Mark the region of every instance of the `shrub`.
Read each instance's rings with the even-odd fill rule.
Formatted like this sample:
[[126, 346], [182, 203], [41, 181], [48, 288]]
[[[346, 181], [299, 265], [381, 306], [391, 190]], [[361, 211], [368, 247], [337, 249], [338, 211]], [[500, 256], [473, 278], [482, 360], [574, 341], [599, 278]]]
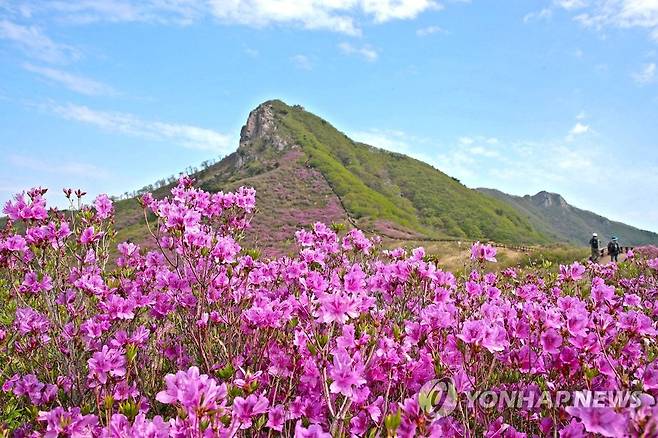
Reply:
[[[113, 204], [101, 195], [89, 206], [81, 204], [82, 192], [66, 194], [81, 207], [62, 212], [46, 210], [43, 188], [33, 190], [5, 205], [10, 220], [0, 236], [0, 434], [12, 432], [16, 436], [63, 436], [212, 437], [291, 435], [302, 437], [355, 436], [582, 436], [586, 434], [656, 436], [656, 409], [649, 400], [658, 390], [656, 355], [656, 306], [658, 259], [635, 258], [621, 265], [572, 264], [542, 278], [537, 272], [508, 269], [500, 273], [482, 273], [483, 264], [495, 261], [496, 249], [478, 244], [472, 248], [471, 271], [458, 278], [426, 261], [423, 249], [380, 251], [377, 239], [369, 239], [356, 229], [339, 236], [323, 223], [295, 233], [300, 250], [294, 258], [262, 260], [255, 251], [243, 250], [238, 241], [248, 228], [256, 197], [253, 189], [211, 194], [195, 188], [184, 176], [168, 197], [158, 201], [148, 194], [141, 199], [154, 241], [155, 250], [145, 251], [131, 243], [119, 243], [117, 259], [111, 259]], [[540, 391], [613, 390], [632, 391], [639, 403], [608, 406], [536, 404], [529, 400]], [[516, 406], [487, 406], [472, 401], [475, 393], [497, 395], [510, 390], [522, 391], [525, 402]], [[447, 387], [439, 400], [426, 388]]]

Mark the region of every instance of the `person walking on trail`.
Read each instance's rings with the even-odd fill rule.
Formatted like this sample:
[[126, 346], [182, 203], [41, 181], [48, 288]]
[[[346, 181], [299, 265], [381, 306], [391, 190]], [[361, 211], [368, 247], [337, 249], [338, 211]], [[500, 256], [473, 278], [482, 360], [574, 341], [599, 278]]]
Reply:
[[609, 242], [607, 247], [608, 253], [611, 257], [611, 261], [618, 262], [618, 257], [620, 252], [620, 248], [617, 237], [616, 236], [612, 236], [612, 240]]
[[589, 242], [591, 249], [591, 255], [590, 260], [595, 263], [598, 262], [600, 254], [599, 246], [600, 242], [598, 238], [598, 234], [597, 233], [593, 233], [591, 238]]

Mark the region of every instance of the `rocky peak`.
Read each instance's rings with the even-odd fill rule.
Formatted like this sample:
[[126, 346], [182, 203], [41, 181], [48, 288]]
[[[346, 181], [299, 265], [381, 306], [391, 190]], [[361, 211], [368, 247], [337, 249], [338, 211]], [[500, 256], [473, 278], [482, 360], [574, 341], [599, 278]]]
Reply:
[[289, 146], [287, 141], [278, 134], [277, 118], [276, 111], [273, 105], [273, 101], [268, 101], [261, 104], [256, 108], [250, 112], [245, 125], [241, 129], [238, 152], [248, 153], [251, 152], [259, 152], [253, 148], [260, 149], [267, 147], [273, 147], [277, 150], [281, 151], [285, 149]]
[[543, 207], [552, 207], [554, 206], [562, 208], [568, 208], [569, 205], [564, 198], [560, 195], [555, 193], [551, 193], [546, 191], [540, 191], [535, 195], [531, 197], [535, 204], [539, 205]]
[[245, 125], [242, 127], [240, 135], [240, 145], [248, 143], [262, 137], [270, 136], [275, 132], [274, 112], [272, 107], [267, 101], [250, 112]]

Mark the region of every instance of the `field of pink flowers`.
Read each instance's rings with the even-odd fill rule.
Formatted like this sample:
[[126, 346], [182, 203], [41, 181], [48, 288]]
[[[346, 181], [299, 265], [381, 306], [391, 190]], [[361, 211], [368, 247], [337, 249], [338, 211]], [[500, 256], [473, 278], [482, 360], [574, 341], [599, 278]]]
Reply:
[[[91, 205], [82, 205], [82, 193], [65, 191], [76, 208], [59, 212], [47, 209], [41, 188], [17, 197], [3, 208], [11, 220], [0, 234], [0, 436], [206, 437], [273, 436], [320, 437], [409, 437], [658, 436], [658, 410], [652, 399], [658, 395], [657, 329], [658, 259], [636, 256], [618, 265], [561, 265], [559, 272], [508, 269], [499, 274], [487, 273], [486, 264], [495, 262], [495, 249], [477, 243], [472, 250], [472, 270], [454, 275], [426, 261], [423, 249], [383, 251], [356, 229], [339, 235], [322, 223], [296, 233], [299, 250], [294, 257], [265, 260], [239, 245], [255, 207], [255, 191], [243, 187], [234, 193], [205, 193], [184, 176], [166, 199], [141, 198], [158, 249], [147, 253], [132, 243], [120, 243], [114, 258], [113, 204], [106, 196], [98, 196]], [[520, 391], [531, 401], [534, 394], [568, 391], [630, 391], [637, 403], [565, 404], [528, 402], [513, 406], [479, 403], [471, 395], [483, 391], [496, 394], [511, 390]], [[421, 388], [438, 379], [451, 381], [449, 409], [438, 409], [436, 400], [429, 401]]]

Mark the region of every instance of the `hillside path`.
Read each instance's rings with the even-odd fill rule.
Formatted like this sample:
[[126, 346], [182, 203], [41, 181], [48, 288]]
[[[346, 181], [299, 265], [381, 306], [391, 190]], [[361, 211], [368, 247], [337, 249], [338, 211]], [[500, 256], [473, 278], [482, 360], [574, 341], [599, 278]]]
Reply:
[[[601, 264], [605, 264], [610, 263], [611, 259], [611, 257], [610, 256], [606, 254], [606, 255], [599, 258], [598, 263]], [[625, 260], [626, 259], [626, 255], [625, 253], [621, 253], [618, 258], [619, 262], [621, 262]]]

